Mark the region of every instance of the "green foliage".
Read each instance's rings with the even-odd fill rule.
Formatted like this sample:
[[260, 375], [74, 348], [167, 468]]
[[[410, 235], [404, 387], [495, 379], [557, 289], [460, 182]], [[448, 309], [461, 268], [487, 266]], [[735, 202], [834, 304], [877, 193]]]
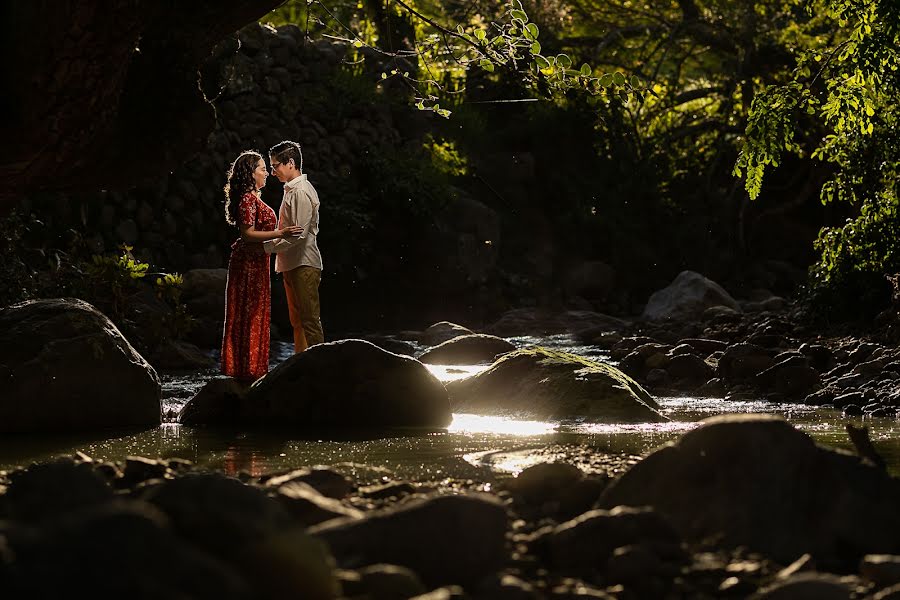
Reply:
[[823, 228], [815, 246], [820, 255], [819, 261], [811, 270], [811, 299], [816, 315], [827, 319], [852, 320], [867, 318], [889, 306], [891, 291], [887, 276], [900, 273], [900, 222], [898, 218], [897, 203], [895, 198], [867, 204], [857, 218], [848, 220], [842, 227]]
[[466, 156], [460, 153], [455, 143], [451, 140], [442, 140], [438, 142], [430, 134], [426, 136], [423, 146], [431, 159], [431, 163], [437, 171], [448, 176], [462, 176], [468, 174], [468, 162]]
[[734, 174], [739, 178], [746, 172], [745, 188], [752, 199], [757, 198], [761, 190], [766, 166], [777, 167], [783, 152], [801, 153], [802, 149], [795, 139], [797, 125], [800, 112], [806, 107], [812, 108], [814, 102], [800, 83], [793, 83], [783, 86], [771, 86], [755, 97], [746, 129], [746, 137], [743, 148], [734, 167]]
[[[134, 247], [123, 245], [120, 249], [122, 254], [114, 255], [94, 255], [91, 260], [86, 266], [85, 273], [88, 279], [84, 295], [95, 298], [93, 303], [107, 313], [109, 317], [118, 322], [122, 319], [129, 296], [135, 292], [137, 287], [136, 281], [145, 277], [149, 268], [149, 264], [137, 261], [131, 253]], [[97, 293], [108, 293], [108, 300]]]
[[[319, 0], [301, 3], [291, 0], [268, 15], [267, 20], [275, 24], [295, 23], [308, 34], [323, 34], [346, 41], [353, 49], [368, 47], [406, 63], [415, 62], [415, 69], [389, 69], [380, 74], [380, 79], [401, 78], [408, 87], [416, 91], [415, 107], [448, 118], [452, 111], [445, 106], [453, 104], [464, 90], [468, 73], [476, 67], [490, 77], [516, 76], [543, 96], [562, 94], [575, 90], [605, 97], [634, 95], [640, 97], [647, 91], [638, 77], [627, 78], [620, 72], [610, 73], [609, 79], [586, 63], [575, 69], [572, 57], [565, 53], [548, 54], [539, 39], [541, 27], [532, 20], [521, 0], [478, 6], [476, 11], [455, 4], [419, 1], [389, 3], [386, 7], [378, 0], [364, 0], [354, 5], [337, 5]], [[386, 24], [397, 20], [396, 9], [413, 21], [406, 42], [415, 46], [409, 49], [394, 48], [382, 38], [390, 32]], [[365, 57], [358, 54], [353, 58], [360, 61]]]
[[[900, 272], [897, 242], [897, 184], [900, 173], [900, 133], [898, 129], [900, 88], [900, 5], [895, 0], [815, 0], [806, 4], [811, 13], [819, 16], [807, 24], [829, 35], [814, 35], [811, 30], [795, 50], [797, 65], [789, 82], [767, 88], [754, 102], [743, 147], [734, 170], [738, 176], [745, 175], [745, 187], [753, 199], [761, 192], [766, 166], [777, 166], [784, 152], [805, 155], [831, 165], [833, 176], [822, 185], [820, 196], [822, 203], [845, 202], [856, 208], [860, 215], [840, 227], [824, 227], [815, 245], [820, 259], [812, 269], [811, 291], [819, 310], [832, 316], [849, 317], [884, 307], [887, 290], [885, 276]], [[799, 142], [800, 125], [820, 135], [807, 135]]]

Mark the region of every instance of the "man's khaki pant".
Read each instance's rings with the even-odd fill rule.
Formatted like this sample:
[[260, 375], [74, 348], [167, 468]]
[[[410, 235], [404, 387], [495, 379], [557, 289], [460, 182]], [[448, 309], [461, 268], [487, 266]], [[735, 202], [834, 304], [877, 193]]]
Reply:
[[290, 320], [293, 330], [295, 349], [295, 353], [303, 352], [311, 345], [324, 342], [324, 334], [320, 317], [319, 285], [321, 278], [321, 270], [310, 266], [302, 266], [283, 273], [283, 277], [289, 311]]

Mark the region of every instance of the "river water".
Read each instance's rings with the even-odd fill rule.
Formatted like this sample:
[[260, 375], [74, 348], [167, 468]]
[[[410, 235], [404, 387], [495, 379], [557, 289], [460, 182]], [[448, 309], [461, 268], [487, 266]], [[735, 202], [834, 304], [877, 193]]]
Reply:
[[[588, 472], [618, 473], [648, 452], [696, 426], [704, 418], [725, 413], [766, 413], [780, 415], [824, 445], [852, 449], [844, 429], [847, 422], [869, 426], [871, 440], [894, 474], [900, 474], [900, 420], [881, 418], [845, 418], [836, 410], [801, 405], [686, 397], [657, 399], [670, 422], [624, 425], [606, 425], [575, 421], [547, 422], [457, 413], [446, 432], [414, 434], [399, 432], [375, 435], [344, 434], [308, 438], [281, 433], [185, 427], [171, 421], [151, 430], [110, 432], [89, 435], [5, 436], [0, 442], [0, 471], [65, 454], [82, 453], [99, 460], [118, 460], [132, 455], [188, 459], [202, 466], [221, 469], [233, 475], [243, 471], [254, 476], [308, 465], [335, 465], [365, 482], [401, 478], [423, 481], [467, 480], [486, 482], [513, 475], [532, 464], [551, 461], [568, 461]], [[164, 414], [172, 415], [216, 373], [162, 374]], [[519, 347], [536, 344], [600, 359], [609, 358], [597, 348], [577, 345], [570, 336], [508, 338]], [[434, 366], [430, 370], [442, 381], [463, 377], [486, 368], [477, 366], [454, 367]], [[273, 366], [291, 355], [290, 345], [276, 342], [272, 355]]]

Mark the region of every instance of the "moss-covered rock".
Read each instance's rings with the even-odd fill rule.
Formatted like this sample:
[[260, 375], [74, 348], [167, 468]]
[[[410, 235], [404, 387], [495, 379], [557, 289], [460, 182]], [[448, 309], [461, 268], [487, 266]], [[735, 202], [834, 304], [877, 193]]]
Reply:
[[577, 355], [538, 347], [531, 347], [509, 353], [494, 362], [489, 369], [477, 375], [447, 384], [454, 412], [499, 413], [512, 413], [524, 416], [553, 419], [584, 417], [594, 421], [614, 423], [659, 422], [668, 420], [658, 412], [659, 405], [638, 383], [613, 366]]

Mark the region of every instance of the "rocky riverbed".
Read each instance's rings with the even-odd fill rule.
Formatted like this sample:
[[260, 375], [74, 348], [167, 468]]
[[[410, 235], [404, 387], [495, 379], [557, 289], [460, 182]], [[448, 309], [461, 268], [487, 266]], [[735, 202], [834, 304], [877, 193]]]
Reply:
[[610, 457], [589, 474], [567, 463], [543, 463], [491, 481], [449, 478], [396, 478], [389, 470], [357, 463], [309, 466], [256, 475], [238, 467], [227, 474], [198, 467], [186, 460], [133, 457], [116, 461], [95, 460], [82, 453], [0, 474], [0, 574], [6, 597], [54, 597], [79, 591], [98, 597], [272, 598], [276, 597], [329, 598], [690, 598], [719, 597], [794, 598], [894, 598], [900, 591], [900, 519], [896, 513], [900, 484], [881, 469], [854, 456], [818, 447], [805, 435], [776, 417], [717, 417], [636, 463]]

